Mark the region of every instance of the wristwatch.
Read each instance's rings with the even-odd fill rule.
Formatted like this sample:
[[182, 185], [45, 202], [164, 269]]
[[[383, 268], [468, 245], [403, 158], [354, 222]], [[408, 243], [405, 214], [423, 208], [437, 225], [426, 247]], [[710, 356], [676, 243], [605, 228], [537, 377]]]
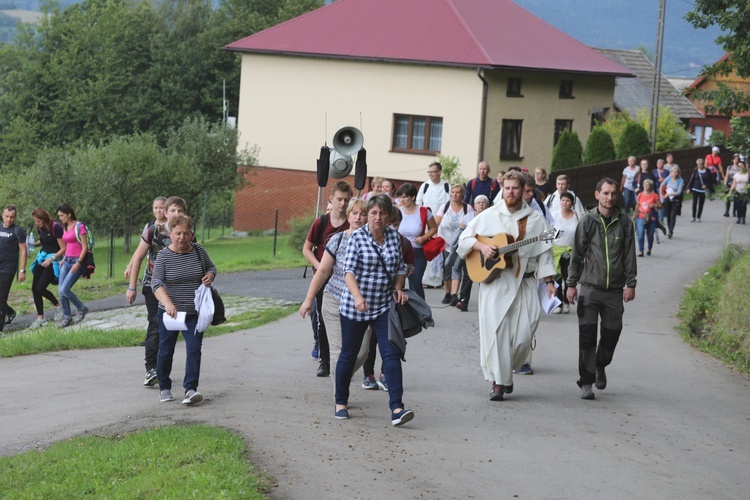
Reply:
[[26, 271], [27, 270], [23, 269], [18, 272], [20, 273], [24, 273], [25, 275]]

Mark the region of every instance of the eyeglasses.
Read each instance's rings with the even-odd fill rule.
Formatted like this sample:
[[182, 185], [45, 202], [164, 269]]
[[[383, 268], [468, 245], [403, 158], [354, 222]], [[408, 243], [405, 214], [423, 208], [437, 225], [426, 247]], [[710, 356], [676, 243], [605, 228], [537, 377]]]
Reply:
[[437, 173], [440, 171], [436, 170], [428, 170], [427, 172], [428, 174], [433, 173]]

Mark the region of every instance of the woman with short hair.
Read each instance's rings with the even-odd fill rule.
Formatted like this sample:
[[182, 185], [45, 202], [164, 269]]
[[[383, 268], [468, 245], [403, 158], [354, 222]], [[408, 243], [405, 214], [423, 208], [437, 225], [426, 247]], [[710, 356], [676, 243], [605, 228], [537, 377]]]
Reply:
[[159, 310], [157, 316], [159, 323], [159, 345], [157, 359], [157, 374], [160, 390], [160, 402], [174, 401], [171, 391], [172, 380], [170, 378], [175, 347], [180, 331], [168, 329], [164, 321], [164, 315], [175, 318], [178, 312], [186, 312], [185, 321], [186, 328], [182, 333], [185, 340], [186, 355], [185, 374], [183, 381], [185, 392], [182, 404], [191, 405], [202, 401], [203, 396], [197, 391], [200, 373], [202, 340], [204, 332], [196, 331], [198, 312], [195, 307], [195, 292], [201, 284], [210, 287], [217, 273], [216, 267], [202, 246], [197, 243], [192, 243], [193, 236], [190, 217], [184, 215], [176, 215], [169, 224], [171, 243], [158, 253], [154, 266], [151, 283], [154, 294], [159, 302]]
[[399, 232], [409, 240], [413, 247], [415, 254], [415, 272], [409, 276], [409, 288], [415, 292], [421, 297], [425, 298], [422, 282], [427, 263], [422, 247], [424, 243], [437, 233], [437, 224], [429, 207], [419, 207], [416, 203], [416, 197], [418, 193], [416, 187], [409, 183], [404, 183], [396, 193], [400, 201], [399, 209], [402, 214], [402, 219]]
[[458, 293], [461, 276], [461, 262], [456, 258], [457, 254], [451, 245], [460, 233], [463, 219], [469, 212], [473, 212], [474, 208], [463, 202], [465, 191], [464, 185], [459, 184], [452, 187], [450, 191], [450, 200], [439, 208], [435, 218], [438, 229], [437, 234], [447, 242], [443, 255], [443, 277], [445, 289], [445, 295], [441, 303], [456, 306], [459, 301]]
[[646, 179], [643, 183], [643, 191], [637, 195], [637, 201], [633, 218], [635, 220], [638, 239], [639, 257], [643, 257], [644, 253], [644, 234], [647, 238], [647, 255], [651, 255], [656, 227], [658, 222], [657, 210], [662, 207], [658, 194], [653, 191], [654, 183], [652, 179]]
[[683, 199], [684, 180], [681, 177], [681, 170], [676, 164], [670, 168], [670, 176], [662, 183], [661, 187], [664, 194], [662, 203], [665, 209], [665, 217], [667, 220], [668, 238], [672, 239], [677, 216], [680, 212]]

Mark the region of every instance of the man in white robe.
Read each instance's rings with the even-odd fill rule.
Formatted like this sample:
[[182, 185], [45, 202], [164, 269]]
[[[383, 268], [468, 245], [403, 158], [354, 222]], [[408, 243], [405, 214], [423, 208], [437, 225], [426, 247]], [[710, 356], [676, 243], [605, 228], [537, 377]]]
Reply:
[[[490, 400], [497, 401], [513, 391], [513, 370], [521, 368], [531, 348], [532, 339], [539, 322], [541, 311], [537, 290], [537, 280], [543, 278], [546, 283], [547, 292], [551, 297], [555, 292], [554, 278], [555, 269], [550, 242], [539, 241], [519, 247], [512, 255], [512, 267], [505, 268], [493, 282], [479, 284], [479, 297], [480, 364], [486, 379], [493, 383]], [[491, 237], [501, 233], [511, 234], [517, 240], [520, 220], [525, 219], [525, 233], [522, 239], [528, 239], [539, 235], [548, 229], [546, 222], [540, 213], [530, 208], [523, 200], [522, 196], [525, 180], [520, 172], [509, 172], [503, 177], [503, 200], [481, 213], [470, 222], [459, 240], [458, 254], [464, 259], [472, 251], [482, 252], [487, 259], [493, 258], [496, 247], [485, 244], [477, 239], [477, 235]]]

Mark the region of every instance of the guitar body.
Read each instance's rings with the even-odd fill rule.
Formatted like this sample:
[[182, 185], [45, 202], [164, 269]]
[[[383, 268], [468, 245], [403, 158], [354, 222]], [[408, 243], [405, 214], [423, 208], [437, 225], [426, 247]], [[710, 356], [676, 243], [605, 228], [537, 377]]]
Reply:
[[[511, 252], [500, 254], [492, 259], [486, 259], [481, 251], [473, 250], [466, 256], [466, 265], [468, 274], [472, 281], [479, 283], [490, 283], [496, 279], [504, 269], [513, 267], [511, 256]], [[476, 235], [477, 240], [485, 244], [501, 248], [505, 247], [515, 242], [514, 237], [509, 234], [501, 233], [493, 237]]]

